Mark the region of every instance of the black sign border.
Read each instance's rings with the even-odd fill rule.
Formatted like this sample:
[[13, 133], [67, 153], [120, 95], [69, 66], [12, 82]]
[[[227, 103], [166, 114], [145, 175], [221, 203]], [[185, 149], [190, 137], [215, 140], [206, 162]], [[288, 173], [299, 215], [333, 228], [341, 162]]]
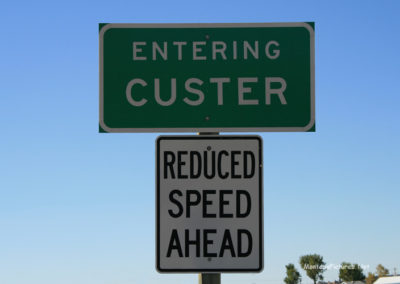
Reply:
[[[236, 135], [214, 135], [210, 136], [206, 135], [192, 136], [169, 136], [159, 136], [156, 141], [156, 216], [156, 268], [159, 273], [195, 273], [210, 272], [212, 273], [227, 272], [231, 273], [236, 272], [261, 272], [264, 267], [264, 253], [263, 222], [263, 145], [262, 138], [257, 135], [250, 135], [246, 136]], [[259, 161], [260, 165], [259, 170], [259, 238], [260, 241], [259, 246], [259, 267], [252, 269], [242, 269], [238, 268], [230, 269], [211, 269], [213, 268], [205, 269], [165, 269], [160, 267], [161, 258], [160, 257], [160, 173], [160, 144], [162, 140], [257, 140], [259, 144]]]

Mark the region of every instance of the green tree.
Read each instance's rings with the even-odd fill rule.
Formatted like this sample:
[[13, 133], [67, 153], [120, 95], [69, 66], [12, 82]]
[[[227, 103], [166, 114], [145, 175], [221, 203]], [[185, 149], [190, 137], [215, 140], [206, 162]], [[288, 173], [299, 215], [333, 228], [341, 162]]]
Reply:
[[295, 268], [294, 264], [290, 263], [287, 265], [286, 266], [286, 272], [287, 276], [284, 278], [284, 282], [287, 284], [297, 284], [301, 283], [301, 276], [297, 269]]
[[361, 267], [357, 264], [353, 264], [346, 262], [342, 262], [341, 266], [339, 270], [339, 277], [341, 281], [347, 281], [345, 282], [354, 281], [362, 281], [366, 278]]
[[323, 257], [317, 254], [309, 254], [311, 255], [307, 255], [301, 256], [299, 262], [301, 266], [306, 272], [307, 276], [311, 278], [313, 280], [314, 284], [316, 284], [317, 280], [323, 280], [323, 275], [322, 275], [325, 270], [325, 262], [323, 261]]
[[379, 277], [383, 277], [388, 275], [389, 274], [389, 270], [384, 267], [383, 265], [379, 264], [378, 265], [376, 268], [376, 273], [378, 276]]
[[369, 271], [368, 275], [365, 280], [366, 284], [372, 284], [376, 281], [378, 277], [374, 274], [370, 272]]

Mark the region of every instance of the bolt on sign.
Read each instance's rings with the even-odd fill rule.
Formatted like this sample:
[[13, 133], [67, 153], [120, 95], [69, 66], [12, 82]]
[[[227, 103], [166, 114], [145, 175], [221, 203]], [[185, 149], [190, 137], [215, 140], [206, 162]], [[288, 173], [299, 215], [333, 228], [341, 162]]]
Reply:
[[314, 64], [314, 23], [252, 23], [250, 24], [100, 24], [99, 46], [100, 60], [100, 132], [253, 132], [276, 131], [315, 131]]
[[156, 142], [156, 266], [159, 272], [260, 272], [263, 267], [263, 226], [262, 141], [259, 136], [160, 136]]

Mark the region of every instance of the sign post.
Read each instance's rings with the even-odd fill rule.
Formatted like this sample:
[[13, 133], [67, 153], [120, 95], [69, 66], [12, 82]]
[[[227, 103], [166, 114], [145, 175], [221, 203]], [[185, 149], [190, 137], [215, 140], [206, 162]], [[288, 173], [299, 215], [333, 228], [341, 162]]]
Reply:
[[315, 78], [314, 23], [245, 23], [219, 24], [99, 24], [99, 131], [116, 133], [129, 132], [199, 132], [200, 136], [160, 136], [156, 142], [156, 266], [158, 272], [199, 272], [199, 284], [221, 284], [221, 272], [260, 272], [263, 268], [263, 196], [262, 141], [259, 136], [219, 136], [218, 132], [274, 132], [315, 131]]
[[199, 284], [220, 284], [221, 282], [221, 274], [219, 273], [209, 274], [211, 273], [201, 273], [203, 274], [199, 274]]
[[157, 203], [157, 269], [161, 272], [196, 272], [207, 273], [234, 272], [259, 272], [263, 269], [262, 162], [262, 142], [260, 136], [162, 136], [157, 139], [156, 153], [157, 161], [156, 177], [157, 189], [156, 195]]

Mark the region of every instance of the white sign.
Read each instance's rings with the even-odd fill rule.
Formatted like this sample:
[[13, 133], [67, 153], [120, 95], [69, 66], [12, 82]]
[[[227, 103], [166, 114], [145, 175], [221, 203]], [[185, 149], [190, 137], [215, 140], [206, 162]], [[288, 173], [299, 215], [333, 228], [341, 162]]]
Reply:
[[157, 222], [156, 226], [157, 256], [156, 264], [158, 272], [260, 272], [263, 268], [263, 228], [262, 141], [259, 136], [161, 136], [157, 139], [156, 154], [157, 163], [156, 178]]

